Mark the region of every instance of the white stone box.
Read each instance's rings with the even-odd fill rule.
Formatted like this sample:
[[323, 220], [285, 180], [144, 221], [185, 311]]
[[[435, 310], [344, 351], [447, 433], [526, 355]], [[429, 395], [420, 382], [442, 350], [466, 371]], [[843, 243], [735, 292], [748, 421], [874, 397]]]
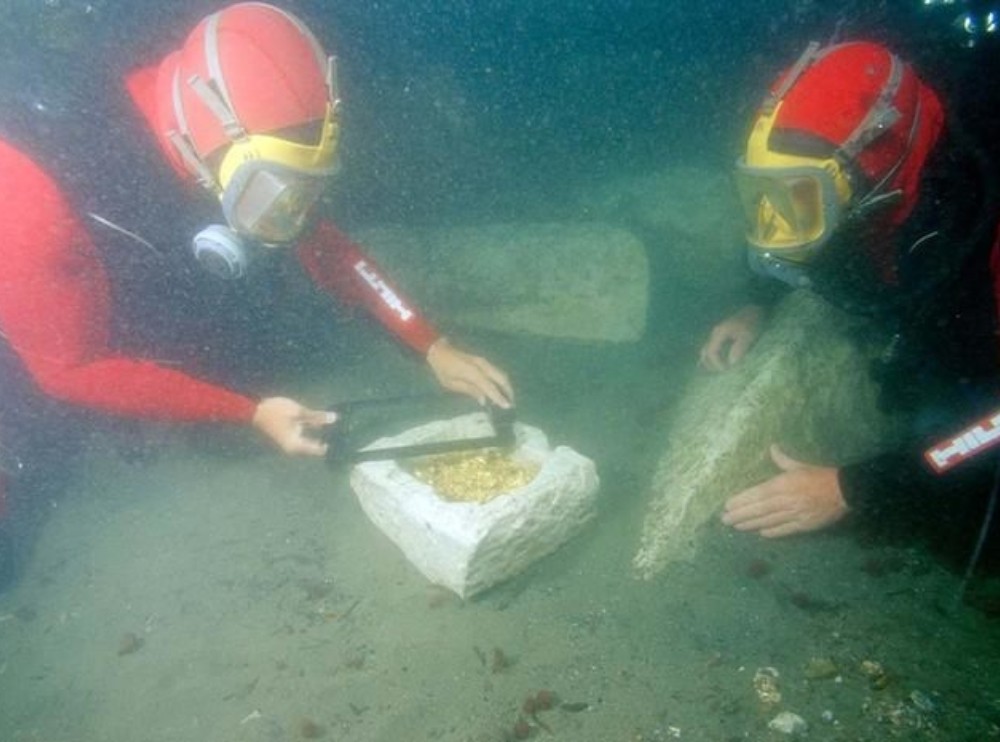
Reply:
[[[350, 482], [365, 513], [403, 552], [407, 559], [432, 583], [447, 587], [465, 599], [517, 574], [542, 557], [556, 550], [580, 531], [595, 514], [599, 481], [594, 462], [565, 446], [551, 447], [542, 430], [515, 422], [515, 445], [511, 455], [518, 459], [537, 463], [541, 467], [532, 482], [482, 503], [447, 500], [394, 461], [370, 461], [354, 466]], [[478, 412], [448, 420], [436, 421], [372, 443], [368, 449], [491, 435], [492, 429], [485, 413]]]

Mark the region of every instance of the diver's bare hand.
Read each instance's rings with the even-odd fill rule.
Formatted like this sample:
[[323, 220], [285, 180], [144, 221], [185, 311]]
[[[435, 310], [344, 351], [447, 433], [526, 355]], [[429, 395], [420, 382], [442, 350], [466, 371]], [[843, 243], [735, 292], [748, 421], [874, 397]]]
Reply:
[[514, 402], [514, 394], [508, 375], [483, 358], [465, 352], [453, 347], [446, 338], [440, 338], [429, 348], [426, 358], [442, 388], [472, 397], [482, 405], [488, 400], [497, 406], [506, 409], [512, 407]]
[[831, 467], [813, 466], [788, 457], [777, 445], [772, 445], [770, 451], [772, 460], [783, 472], [732, 497], [725, 503], [722, 522], [739, 530], [759, 532], [762, 537], [773, 538], [823, 529], [842, 519], [849, 512], [838, 481], [838, 469]]
[[254, 427], [268, 437], [286, 454], [297, 455], [324, 456], [328, 446], [310, 435], [322, 427], [333, 423], [337, 419], [334, 413], [309, 409], [292, 399], [280, 397], [272, 397], [261, 400], [256, 407], [252, 423]]
[[703, 369], [714, 372], [725, 370], [740, 362], [760, 335], [764, 316], [764, 309], [758, 305], [747, 305], [716, 325], [711, 331], [708, 339], [700, 351], [699, 365]]

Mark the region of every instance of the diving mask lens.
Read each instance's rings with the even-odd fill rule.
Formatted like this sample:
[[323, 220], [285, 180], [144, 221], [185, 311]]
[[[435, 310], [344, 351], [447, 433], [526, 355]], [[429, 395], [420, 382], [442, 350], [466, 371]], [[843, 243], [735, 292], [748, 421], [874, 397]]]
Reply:
[[234, 178], [233, 186], [237, 186], [238, 190], [224, 206], [228, 220], [237, 232], [248, 235], [265, 243], [283, 243], [293, 241], [301, 232], [309, 212], [320, 196], [325, 182], [323, 178], [292, 172], [282, 172], [266, 167], [256, 167], [243, 178]]
[[767, 170], [737, 167], [736, 181], [747, 225], [746, 239], [754, 246], [770, 249], [787, 249], [808, 247], [825, 240], [836, 220], [836, 203], [832, 181], [823, 177], [823, 171], [810, 172], [805, 168]]

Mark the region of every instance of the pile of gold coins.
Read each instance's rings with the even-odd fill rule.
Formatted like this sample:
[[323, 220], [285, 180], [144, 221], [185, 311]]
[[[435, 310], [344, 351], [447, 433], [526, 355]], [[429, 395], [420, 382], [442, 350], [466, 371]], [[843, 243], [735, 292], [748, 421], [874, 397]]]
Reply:
[[498, 449], [483, 450], [453, 453], [417, 459], [407, 467], [413, 476], [432, 487], [440, 496], [450, 501], [484, 503], [500, 495], [528, 484], [535, 477], [540, 467], [536, 464], [517, 461]]

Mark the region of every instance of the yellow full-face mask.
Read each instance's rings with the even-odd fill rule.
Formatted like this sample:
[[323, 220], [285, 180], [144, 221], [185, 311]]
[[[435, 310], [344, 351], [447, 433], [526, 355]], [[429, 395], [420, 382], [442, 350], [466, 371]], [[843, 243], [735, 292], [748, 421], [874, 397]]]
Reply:
[[321, 194], [326, 180], [336, 169], [336, 148], [339, 129], [334, 108], [330, 105], [322, 125], [320, 139], [316, 145], [307, 145], [270, 135], [250, 135], [231, 144], [220, 166], [218, 180], [223, 211], [230, 226], [238, 232], [271, 244], [287, 243], [295, 239], [305, 225], [308, 212]]
[[270, 134], [251, 134], [234, 141], [229, 147], [219, 166], [217, 183], [224, 192], [230, 185], [237, 170], [243, 165], [250, 162], [274, 163], [284, 168], [300, 172], [306, 175], [324, 176], [334, 172], [339, 135], [339, 121], [335, 104], [329, 103], [321, 126], [319, 140], [315, 145], [304, 144]]
[[745, 157], [737, 160], [735, 176], [747, 225], [746, 237], [751, 246], [784, 260], [807, 261], [826, 243], [842, 218], [844, 208], [851, 198], [851, 187], [843, 170], [837, 160], [783, 154], [771, 151], [767, 145], [777, 113], [780, 109], [780, 103], [771, 114], [763, 114], [757, 120], [749, 138]]

